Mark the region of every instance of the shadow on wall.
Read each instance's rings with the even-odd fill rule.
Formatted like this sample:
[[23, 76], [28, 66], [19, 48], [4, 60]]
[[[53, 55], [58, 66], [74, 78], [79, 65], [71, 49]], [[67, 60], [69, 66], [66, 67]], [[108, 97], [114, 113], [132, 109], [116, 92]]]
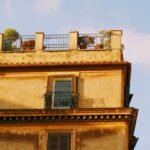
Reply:
[[9, 150], [16, 150], [20, 149], [27, 150], [35, 150], [35, 149], [37, 150], [38, 148], [39, 139], [38, 135], [22, 133], [23, 134], [17, 133], [6, 132], [4, 133], [0, 133], [0, 145], [1, 149], [6, 150], [6, 149]]
[[[14, 103], [14, 102], [9, 101], [5, 99], [0, 99], [0, 109], [30, 109], [28, 106], [22, 104]], [[32, 108], [31, 109], [32, 109]]]

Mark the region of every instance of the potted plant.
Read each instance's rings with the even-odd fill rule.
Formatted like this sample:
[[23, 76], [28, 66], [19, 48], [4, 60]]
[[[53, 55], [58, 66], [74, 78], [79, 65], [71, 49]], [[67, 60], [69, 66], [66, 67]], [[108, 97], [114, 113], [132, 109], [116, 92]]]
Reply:
[[98, 34], [102, 35], [101, 40], [101, 42], [96, 45], [95, 48], [96, 49], [102, 49], [107, 48], [105, 49], [110, 48], [111, 44], [111, 40], [110, 35], [111, 37], [112, 30], [102, 30], [98, 32], [100, 33]]
[[8, 28], [10, 29], [6, 29], [4, 32], [4, 36], [3, 49], [6, 50], [12, 50], [16, 48], [16, 45], [14, 45], [14, 42], [18, 40], [19, 38], [19, 33], [14, 29]]
[[94, 37], [90, 36], [79, 36], [78, 39], [78, 45], [80, 49], [87, 49], [88, 45], [93, 44], [94, 44]]
[[104, 44], [102, 43], [100, 44], [96, 44], [95, 49], [104, 49]]
[[22, 50], [33, 50], [35, 47], [35, 40], [31, 39], [29, 40], [23, 41], [21, 45]]

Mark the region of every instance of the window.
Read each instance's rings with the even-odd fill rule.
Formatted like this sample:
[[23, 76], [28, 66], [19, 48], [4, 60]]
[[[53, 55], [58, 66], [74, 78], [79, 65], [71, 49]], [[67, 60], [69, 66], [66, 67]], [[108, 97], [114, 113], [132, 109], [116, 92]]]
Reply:
[[72, 105], [71, 87], [71, 79], [58, 79], [58, 78], [54, 80], [53, 85], [53, 90], [52, 103], [52, 107], [55, 108], [59, 108], [63, 107], [64, 108], [71, 107]]
[[73, 108], [74, 107], [77, 105], [77, 77], [73, 76], [50, 76], [52, 77], [48, 77], [47, 90], [45, 97], [45, 106], [46, 108], [57, 109]]
[[71, 145], [71, 134], [67, 133], [63, 134], [65, 133], [60, 134], [56, 133], [49, 133], [48, 136], [48, 150], [70, 150], [71, 148], [70, 149]]

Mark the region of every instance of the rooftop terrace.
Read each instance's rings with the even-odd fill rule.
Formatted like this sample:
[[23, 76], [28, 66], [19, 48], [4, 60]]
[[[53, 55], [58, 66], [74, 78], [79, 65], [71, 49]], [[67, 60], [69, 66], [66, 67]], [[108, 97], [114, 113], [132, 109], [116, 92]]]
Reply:
[[57, 34], [49, 35], [45, 34], [42, 32], [38, 32], [37, 31], [35, 35], [21, 35], [17, 40], [12, 43], [8, 43], [6, 39], [4, 38], [3, 33], [0, 33], [0, 65], [17, 64], [33, 64], [38, 63], [42, 64], [47, 63], [57, 63], [57, 62], [61, 63], [66, 62], [64, 63], [70, 62], [68, 63], [81, 62], [103, 62], [122, 61], [123, 57], [122, 56], [122, 41], [121, 37], [122, 35], [122, 31], [118, 30], [112, 30], [108, 32], [106, 31], [101, 33], [87, 34], [80, 34], [77, 31], [69, 32], [69, 34]]

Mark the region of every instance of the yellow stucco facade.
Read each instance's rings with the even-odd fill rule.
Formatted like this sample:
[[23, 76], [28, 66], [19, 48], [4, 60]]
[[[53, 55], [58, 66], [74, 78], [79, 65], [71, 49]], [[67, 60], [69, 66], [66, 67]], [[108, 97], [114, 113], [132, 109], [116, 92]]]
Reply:
[[44, 94], [46, 93], [47, 83], [48, 76], [62, 75], [74, 75], [78, 77], [78, 107], [81, 108], [108, 108], [123, 107], [124, 105], [124, 90], [123, 92], [125, 78], [124, 80], [124, 74], [122, 70], [103, 70], [99, 71], [88, 71], [72, 72], [68, 71], [67, 73], [65, 72], [55, 72], [49, 73], [51, 72], [46, 72], [40, 73], [42, 72], [30, 73], [10, 73], [3, 75], [0, 76], [0, 83], [1, 81], [0, 88], [0, 104], [1, 102], [0, 108], [3, 109], [44, 109]]
[[[65, 50], [52, 50], [48, 51], [43, 49], [44, 39], [45, 35], [41, 32], [36, 32], [35, 49], [32, 51], [3, 51], [2, 41], [3, 37], [0, 33], [0, 150], [16, 150], [20, 149], [27, 150], [103, 150], [133, 150], [137, 139], [133, 136], [138, 109], [129, 108], [130, 96], [130, 82], [131, 64], [123, 60], [122, 45], [122, 31], [118, 30], [112, 30], [110, 37], [110, 47], [106, 49], [78, 49], [78, 42], [79, 32], [69, 32], [69, 49]], [[63, 107], [54, 107], [55, 101], [55, 95], [58, 95], [55, 91], [56, 85], [56, 81], [63, 81], [64, 79], [68, 81], [68, 83], [63, 83], [70, 85], [71, 103], [69, 107], [66, 107], [66, 101], [59, 104]], [[66, 137], [65, 141], [60, 139]], [[62, 92], [62, 88], [58, 90]], [[66, 144], [68, 147], [64, 148]], [[55, 136], [55, 141], [53, 141]]]
[[82, 123], [80, 124], [67, 124], [59, 125], [61, 124], [49, 125], [44, 126], [46, 125], [28, 126], [18, 126], [20, 127], [12, 126], [0, 127], [1, 132], [0, 133], [0, 146], [2, 149], [13, 150], [21, 149], [28, 150], [34, 150], [36, 149], [47, 150], [47, 132], [52, 133], [64, 133], [68, 132], [71, 133], [72, 137], [71, 142], [71, 150], [84, 150], [95, 149], [100, 150], [98, 149], [105, 150], [128, 150], [128, 126], [124, 123], [108, 123], [110, 124], [102, 123], [94, 123], [96, 124], [88, 123]]

